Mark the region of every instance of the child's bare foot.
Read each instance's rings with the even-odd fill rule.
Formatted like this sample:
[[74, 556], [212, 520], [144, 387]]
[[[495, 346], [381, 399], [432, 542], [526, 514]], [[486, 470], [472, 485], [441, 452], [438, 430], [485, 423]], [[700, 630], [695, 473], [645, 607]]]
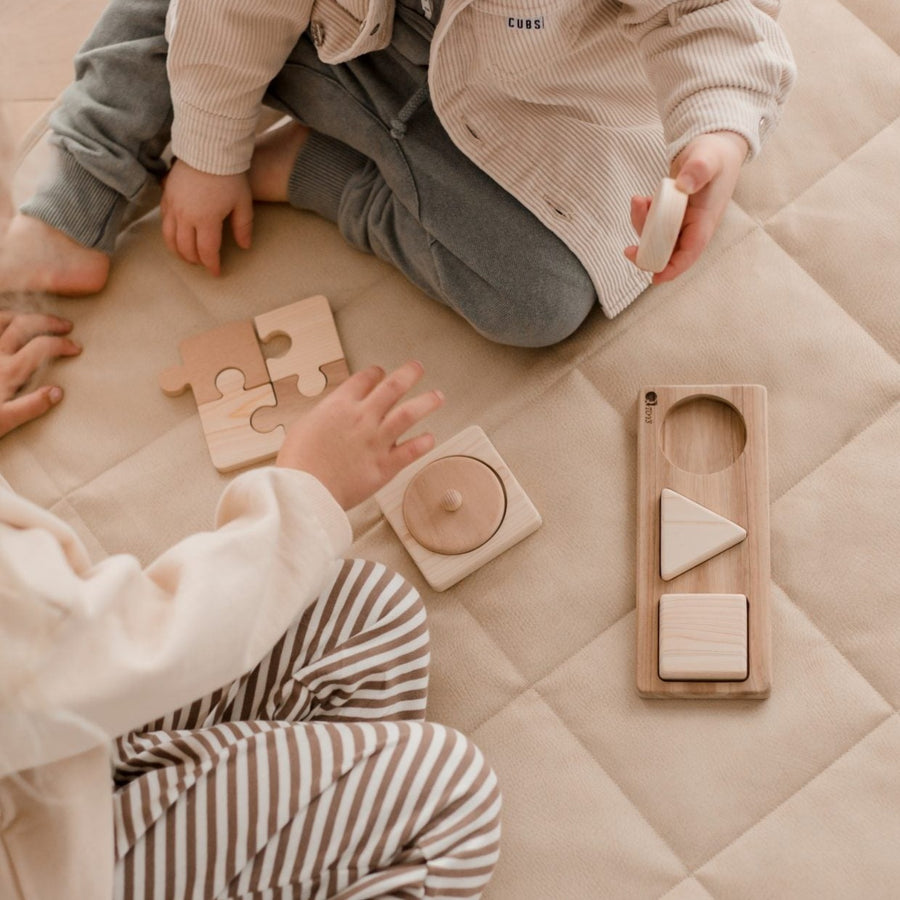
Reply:
[[249, 180], [254, 200], [274, 202], [286, 202], [288, 198], [288, 180], [298, 153], [305, 142], [310, 130], [296, 121], [291, 121], [263, 134], [256, 144], [249, 172]]
[[96, 293], [106, 284], [110, 266], [110, 257], [105, 253], [82, 246], [62, 232], [35, 218], [18, 213], [11, 221], [5, 233], [0, 238], [0, 291], [45, 292], [68, 296], [79, 296]]

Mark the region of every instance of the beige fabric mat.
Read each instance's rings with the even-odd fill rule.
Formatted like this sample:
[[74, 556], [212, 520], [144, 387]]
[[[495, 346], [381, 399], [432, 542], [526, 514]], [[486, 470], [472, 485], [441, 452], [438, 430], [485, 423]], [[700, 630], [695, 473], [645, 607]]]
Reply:
[[[791, 0], [782, 15], [802, 73], [781, 128], [746, 174], [713, 246], [695, 269], [673, 285], [653, 289], [613, 322], [597, 313], [572, 340], [551, 350], [523, 351], [490, 345], [382, 263], [348, 249], [330, 224], [280, 207], [259, 208], [254, 252], [229, 251], [225, 276], [216, 281], [170, 257], [152, 214], [125, 233], [109, 287], [97, 298], [53, 304], [75, 319], [84, 357], [55, 370], [69, 394], [59, 410], [0, 443], [0, 469], [16, 486], [76, 526], [96, 556], [130, 551], [146, 561], [181, 536], [208, 526], [225, 479], [210, 466], [191, 395], [169, 400], [156, 386], [157, 372], [178, 361], [176, 343], [186, 335], [320, 292], [330, 297], [351, 368], [420, 358], [449, 401], [431, 423], [441, 441], [470, 424], [481, 424], [545, 518], [542, 530], [444, 594], [431, 593], [372, 501], [353, 512], [357, 554], [391, 563], [423, 590], [434, 642], [431, 716], [471, 734], [495, 764], [505, 795], [503, 855], [488, 900], [588, 900], [592, 898], [891, 898], [900, 896], [900, 363], [900, 19], [895, 0]], [[763, 702], [642, 701], [634, 690], [634, 581], [636, 400], [640, 385], [647, 383], [763, 383], [769, 390], [774, 690]]]

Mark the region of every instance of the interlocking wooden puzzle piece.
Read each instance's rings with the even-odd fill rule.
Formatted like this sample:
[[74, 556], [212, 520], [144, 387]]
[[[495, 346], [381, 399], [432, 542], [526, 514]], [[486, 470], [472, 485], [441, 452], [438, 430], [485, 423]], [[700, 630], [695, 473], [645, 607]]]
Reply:
[[[765, 388], [758, 385], [668, 385], [643, 388], [638, 404], [638, 446], [636, 580], [636, 689], [644, 697], [718, 698], [753, 699], [768, 697], [771, 687], [771, 638], [768, 474]], [[747, 642], [747, 677], [720, 677], [710, 666], [703, 680], [673, 677], [674, 669], [666, 669], [670, 677], [660, 677], [661, 597], [668, 595], [739, 595], [746, 598]], [[718, 552], [664, 581], [662, 557], [663, 509], [676, 493], [747, 532], [745, 536], [726, 551]]]
[[[376, 499], [388, 521], [433, 589], [443, 592], [538, 529], [542, 522], [540, 515], [480, 427], [472, 426], [437, 447], [401, 472], [376, 494]], [[463, 510], [475, 512], [472, 522], [457, 526], [453, 519]], [[416, 535], [442, 551], [438, 552], [420, 543]], [[476, 463], [477, 476], [472, 478], [472, 467], [460, 460]]]
[[747, 612], [747, 598], [741, 594], [664, 594], [660, 599], [659, 650], [659, 673], [662, 680], [742, 681], [748, 675]]
[[266, 342], [281, 333], [291, 339], [291, 346], [284, 355], [267, 359], [267, 366], [273, 383], [291, 376], [297, 375], [297, 391], [312, 398], [325, 390], [327, 381], [321, 370], [323, 365], [344, 359], [344, 355], [328, 300], [325, 296], [317, 295], [257, 316], [254, 320], [260, 340]]
[[327, 386], [321, 395], [310, 397], [299, 392], [297, 388], [297, 376], [290, 376], [273, 382], [274, 392], [276, 405], [260, 407], [252, 416], [251, 426], [259, 432], [268, 432], [280, 425], [286, 428], [294, 421], [306, 412], [325, 395], [350, 376], [346, 360], [342, 359], [319, 367], [325, 377]]
[[661, 498], [660, 527], [660, 573], [663, 580], [668, 581], [744, 540], [747, 531], [741, 526], [672, 490], [664, 487]]
[[160, 388], [169, 396], [178, 396], [190, 386], [198, 406], [223, 397], [216, 385], [217, 376], [228, 367], [238, 369], [244, 373], [246, 390], [258, 387], [270, 381], [269, 372], [257, 339], [253, 323], [248, 320], [229, 323], [183, 340], [178, 344], [183, 365], [170, 367], [159, 376]]
[[249, 389], [244, 389], [244, 374], [238, 369], [225, 369], [218, 376], [215, 383], [222, 396], [208, 403], [198, 405], [199, 414], [213, 464], [222, 473], [270, 458], [277, 454], [284, 439], [284, 432], [281, 428], [264, 435], [253, 428], [250, 423], [253, 412], [262, 406], [272, 405], [275, 401], [273, 386], [269, 383]]
[[676, 187], [674, 179], [666, 177], [662, 179], [651, 201], [651, 205], [642, 231], [636, 257], [636, 265], [643, 270], [656, 273], [663, 271], [672, 255], [684, 218], [688, 201], [688, 195]]

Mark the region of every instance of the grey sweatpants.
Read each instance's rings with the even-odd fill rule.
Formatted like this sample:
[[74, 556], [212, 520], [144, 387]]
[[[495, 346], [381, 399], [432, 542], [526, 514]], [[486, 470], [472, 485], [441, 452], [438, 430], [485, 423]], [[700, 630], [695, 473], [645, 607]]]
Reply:
[[[534, 347], [554, 344], [574, 332], [596, 304], [596, 295], [589, 276], [572, 252], [525, 208], [464, 156], [447, 136], [432, 107], [426, 84], [432, 23], [408, 1], [398, 3], [390, 47], [337, 66], [322, 64], [308, 34], [304, 34], [267, 92], [266, 103], [304, 122], [314, 133], [298, 156], [289, 184], [290, 203], [332, 219], [350, 244], [392, 263], [427, 294], [457, 311], [483, 336], [501, 343]], [[76, 77], [50, 123], [61, 155], [57, 174], [22, 209], [65, 232], [84, 245], [111, 253], [125, 212], [148, 182], [166, 172], [161, 157], [169, 141], [172, 111], [166, 67], [165, 17], [169, 0], [112, 0], [75, 61]]]

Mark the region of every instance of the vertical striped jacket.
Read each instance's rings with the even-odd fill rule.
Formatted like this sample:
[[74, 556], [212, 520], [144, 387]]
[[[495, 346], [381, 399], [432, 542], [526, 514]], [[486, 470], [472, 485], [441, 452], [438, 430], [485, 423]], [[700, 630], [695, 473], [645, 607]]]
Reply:
[[[591, 274], [604, 312], [612, 318], [648, 285], [648, 277], [623, 258], [622, 249], [634, 240], [629, 215], [631, 195], [651, 193], [670, 161], [695, 135], [727, 129], [745, 137], [754, 156], [778, 120], [795, 75], [791, 51], [775, 19], [781, 0], [446, 0], [431, 45], [429, 79], [434, 109], [454, 142], [471, 159], [565, 241]], [[200, 0], [173, 0], [169, 15], [170, 73], [176, 112], [173, 140], [175, 154], [201, 170], [225, 175], [247, 169], [252, 151], [253, 124], [263, 92], [301, 33], [308, 27], [323, 62], [336, 64], [389, 44], [395, 0], [225, 0], [213, 5]], [[223, 59], [240, 59], [240, 71], [220, 66]]]

